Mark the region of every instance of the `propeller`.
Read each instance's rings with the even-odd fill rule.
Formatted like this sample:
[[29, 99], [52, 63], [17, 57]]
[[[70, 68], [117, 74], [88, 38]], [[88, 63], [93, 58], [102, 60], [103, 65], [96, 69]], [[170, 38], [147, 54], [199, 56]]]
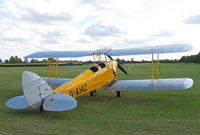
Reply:
[[[118, 67], [123, 73], [127, 75], [128, 74], [124, 68], [123, 68], [121, 64], [117, 62]], [[110, 55], [106, 54], [106, 55], [110, 60], [114, 60]]]

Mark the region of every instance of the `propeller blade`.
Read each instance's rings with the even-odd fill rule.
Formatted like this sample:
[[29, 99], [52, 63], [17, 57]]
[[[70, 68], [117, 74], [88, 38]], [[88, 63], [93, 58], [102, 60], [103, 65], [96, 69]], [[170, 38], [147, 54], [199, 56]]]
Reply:
[[121, 64], [117, 63], [118, 64], [118, 68], [125, 74], [127, 75], [128, 74], [124, 68], [123, 68]]
[[111, 60], [113, 60], [113, 58], [109, 55], [106, 56]]
[[[122, 65], [117, 62], [118, 66], [118, 67], [123, 73], [127, 75], [128, 74], [124, 68], [123, 69]], [[111, 60], [113, 60], [113, 58], [109, 55], [106, 56]]]

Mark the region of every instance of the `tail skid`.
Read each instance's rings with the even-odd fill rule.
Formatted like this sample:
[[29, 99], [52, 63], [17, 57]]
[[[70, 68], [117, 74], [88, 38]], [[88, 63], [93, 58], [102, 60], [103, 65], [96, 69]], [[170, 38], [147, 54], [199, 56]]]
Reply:
[[68, 95], [62, 93], [58, 93], [52, 94], [52, 89], [48, 84], [48, 83], [44, 81], [41, 77], [34, 73], [32, 72], [26, 71], [22, 73], [22, 83], [24, 96], [18, 96], [11, 99], [6, 102], [6, 106], [13, 109], [23, 109], [29, 107], [29, 106], [33, 108], [39, 109], [43, 108], [44, 110], [51, 111], [63, 111], [70, 110], [76, 108], [77, 104], [77, 100], [72, 97]]

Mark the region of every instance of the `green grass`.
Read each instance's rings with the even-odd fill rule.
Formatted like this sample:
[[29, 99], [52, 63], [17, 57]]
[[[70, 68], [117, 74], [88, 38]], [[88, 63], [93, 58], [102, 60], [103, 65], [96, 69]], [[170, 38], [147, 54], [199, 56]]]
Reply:
[[[22, 95], [21, 78], [21, 73], [26, 70], [35, 72], [42, 76], [46, 76], [47, 67], [0, 67], [0, 135], [79, 135], [120, 135], [124, 134], [131, 135], [200, 135], [200, 64], [162, 64], [160, 74], [160, 78], [172, 78], [189, 77], [194, 80], [194, 87], [188, 90], [180, 91], [139, 91], [125, 92], [125, 97], [118, 98], [115, 93], [110, 92], [103, 90], [99, 90], [97, 96], [91, 98], [88, 94], [77, 98], [78, 102], [78, 107], [74, 110], [63, 112], [47, 112], [45, 111], [41, 113], [37, 110], [30, 108], [23, 110], [13, 110], [5, 107], [4, 103], [13, 96]], [[118, 79], [144, 79], [151, 78], [151, 64], [132, 64], [130, 65], [124, 65], [130, 75], [126, 76], [120, 72]], [[74, 77], [89, 67], [89, 66], [74, 66], [60, 67], [60, 77], [74, 78]]]

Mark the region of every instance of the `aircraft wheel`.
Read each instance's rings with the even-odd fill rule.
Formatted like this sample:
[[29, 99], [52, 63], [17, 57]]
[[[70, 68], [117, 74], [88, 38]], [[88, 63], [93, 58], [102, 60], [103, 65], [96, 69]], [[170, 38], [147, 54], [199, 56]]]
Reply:
[[124, 96], [124, 92], [122, 91], [116, 91], [117, 97], [121, 97]]
[[90, 92], [90, 96], [96, 96], [97, 94], [96, 90], [94, 90]]

